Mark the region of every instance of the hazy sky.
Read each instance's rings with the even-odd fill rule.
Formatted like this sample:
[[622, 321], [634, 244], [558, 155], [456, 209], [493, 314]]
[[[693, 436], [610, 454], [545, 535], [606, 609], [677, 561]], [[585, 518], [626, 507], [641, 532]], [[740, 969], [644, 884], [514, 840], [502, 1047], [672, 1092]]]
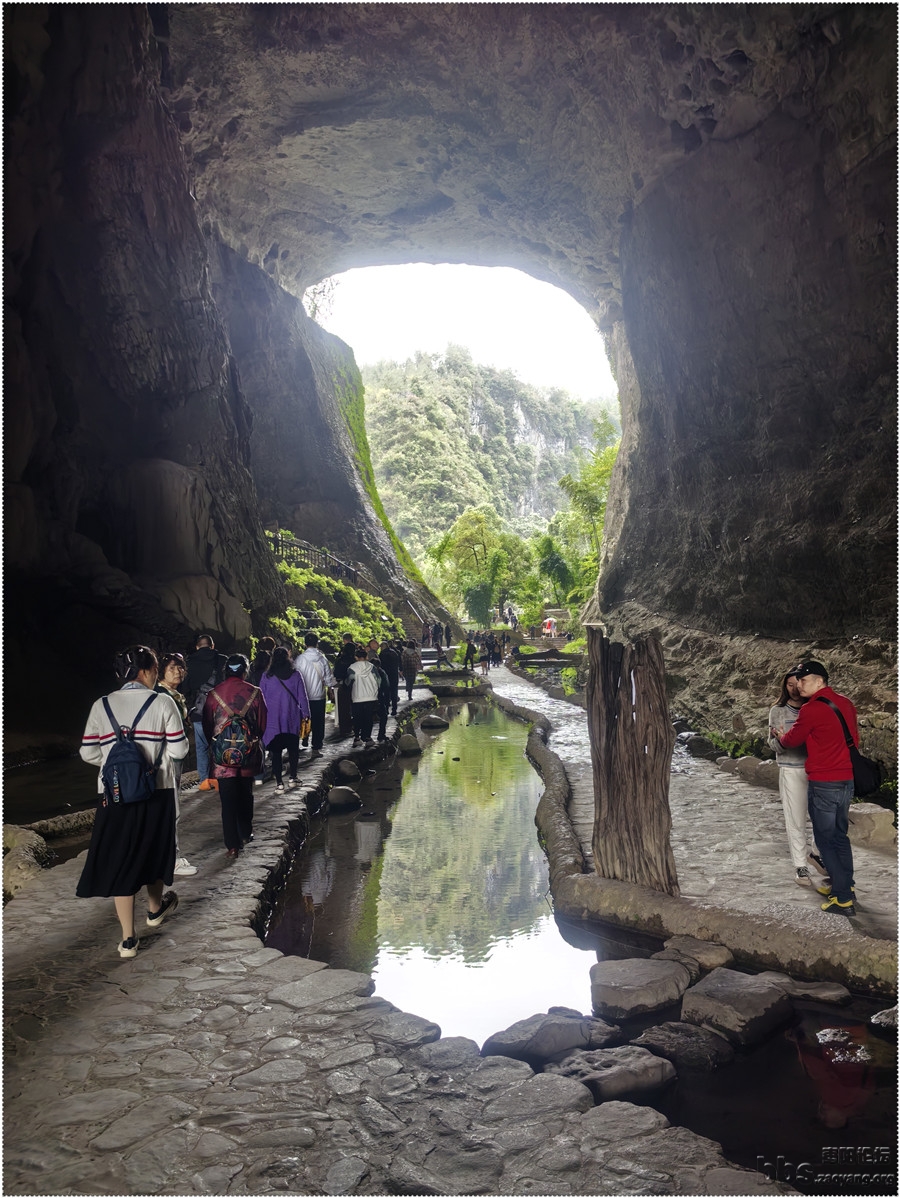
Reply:
[[372, 364], [381, 359], [404, 361], [416, 350], [441, 353], [450, 342], [467, 346], [476, 362], [514, 371], [522, 381], [540, 386], [558, 386], [583, 399], [615, 398], [616, 390], [601, 338], [586, 311], [564, 291], [511, 268], [412, 264], [355, 269], [339, 275], [332, 311], [319, 322], [353, 347], [358, 365]]

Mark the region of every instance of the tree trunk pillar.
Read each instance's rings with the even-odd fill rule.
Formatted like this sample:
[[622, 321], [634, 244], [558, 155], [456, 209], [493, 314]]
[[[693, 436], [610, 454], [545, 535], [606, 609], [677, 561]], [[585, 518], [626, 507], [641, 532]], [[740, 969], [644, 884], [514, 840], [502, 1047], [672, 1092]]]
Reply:
[[595, 803], [595, 815], [592, 848], [596, 872], [603, 877], [631, 882], [676, 896], [680, 890], [670, 840], [669, 775], [675, 735], [669, 716], [665, 690], [665, 667], [660, 643], [652, 636], [629, 646], [610, 642], [598, 628], [586, 627], [590, 668], [585, 692], [592, 757]]

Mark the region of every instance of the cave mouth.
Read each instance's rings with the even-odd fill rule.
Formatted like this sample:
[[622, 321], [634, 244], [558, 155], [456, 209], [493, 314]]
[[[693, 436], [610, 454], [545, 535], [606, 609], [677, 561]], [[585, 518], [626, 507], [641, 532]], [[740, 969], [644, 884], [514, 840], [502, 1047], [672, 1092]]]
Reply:
[[450, 343], [467, 347], [476, 363], [511, 371], [527, 385], [568, 392], [574, 399], [617, 406], [618, 392], [610, 367], [604, 338], [583, 306], [564, 289], [516, 268], [464, 263], [411, 262], [394, 265], [353, 267], [307, 288], [303, 299], [307, 311], [317, 322], [349, 344], [361, 368], [383, 360], [403, 362], [418, 351], [440, 355]]

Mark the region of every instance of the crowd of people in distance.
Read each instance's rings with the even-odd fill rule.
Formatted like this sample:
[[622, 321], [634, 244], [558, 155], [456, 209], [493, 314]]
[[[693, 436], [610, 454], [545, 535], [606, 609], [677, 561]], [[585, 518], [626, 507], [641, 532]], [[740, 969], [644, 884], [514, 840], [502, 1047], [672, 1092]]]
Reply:
[[[226, 854], [234, 860], [253, 839], [254, 786], [263, 783], [265, 754], [270, 758], [276, 794], [297, 786], [301, 749], [312, 759], [322, 755], [328, 700], [334, 701], [335, 740], [353, 736], [353, 748], [385, 741], [388, 717], [397, 713], [401, 677], [410, 700], [423, 660], [415, 640], [356, 643], [348, 633], [332, 662], [311, 631], [300, 653], [263, 637], [252, 662], [242, 653], [220, 654], [210, 633], [199, 634], [193, 654], [164, 653], [137, 644], [114, 657], [119, 688], [92, 704], [79, 752], [84, 761], [98, 767], [98, 804], [87, 858], [76, 891], [77, 897], [112, 897], [121, 928], [120, 957], [136, 955], [135, 896], [145, 886], [148, 895], [147, 926], [158, 927], [178, 906], [172, 879], [198, 873], [178, 847], [179, 795], [182, 769], [193, 735], [200, 791], [218, 791]], [[855, 891], [852, 849], [848, 837], [849, 809], [854, 793], [853, 758], [859, 739], [854, 705], [828, 685], [828, 671], [817, 661], [804, 661], [784, 674], [779, 699], [769, 712], [769, 746], [775, 751], [787, 837], [797, 884], [818, 889], [823, 910], [853, 916]], [[477, 656], [483, 675], [509, 651], [510, 633], [487, 630], [467, 634], [463, 666], [473, 670]], [[437, 624], [422, 629], [448, 665], [442, 640], [451, 631]]]
[[178, 847], [181, 772], [193, 737], [200, 790], [218, 792], [225, 850], [235, 860], [253, 839], [254, 787], [263, 783], [267, 755], [277, 795], [297, 786], [302, 749], [310, 761], [322, 755], [328, 701], [334, 702], [335, 740], [353, 736], [353, 747], [373, 747], [376, 722], [378, 742], [385, 741], [388, 716], [397, 714], [401, 677], [409, 700], [423, 663], [416, 641], [372, 639], [359, 646], [348, 633], [332, 662], [314, 632], [309, 632], [299, 653], [267, 636], [260, 640], [252, 662], [242, 653], [218, 653], [212, 634], [200, 633], [190, 656], [171, 651], [160, 656], [147, 646], [137, 645], [115, 655], [115, 670], [120, 688], [93, 703], [79, 751], [83, 761], [98, 767], [98, 805], [86, 862], [76, 889], [77, 897], [113, 897], [121, 929], [120, 957], [135, 957], [139, 942], [135, 928], [134, 897], [145, 886], [148, 895], [147, 926], [157, 927], [178, 908], [178, 894], [165, 888], [177, 877], [199, 872]]

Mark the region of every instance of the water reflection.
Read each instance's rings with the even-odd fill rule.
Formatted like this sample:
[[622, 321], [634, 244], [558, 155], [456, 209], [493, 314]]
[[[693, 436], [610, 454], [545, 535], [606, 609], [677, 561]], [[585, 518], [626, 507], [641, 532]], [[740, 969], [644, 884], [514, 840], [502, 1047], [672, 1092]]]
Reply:
[[533, 815], [542, 790], [540, 779], [524, 756], [527, 728], [491, 705], [472, 702], [459, 706], [448, 730], [433, 737], [421, 759], [397, 763], [358, 788], [364, 809], [355, 815], [332, 817], [316, 828], [278, 905], [266, 941], [271, 947], [373, 974], [377, 993], [405, 1010], [439, 1022], [445, 1035], [467, 1035], [479, 1041], [517, 1019], [560, 1004], [590, 1010], [589, 966], [598, 958], [592, 945], [577, 949], [561, 939], [549, 906], [547, 864], [537, 841]]

